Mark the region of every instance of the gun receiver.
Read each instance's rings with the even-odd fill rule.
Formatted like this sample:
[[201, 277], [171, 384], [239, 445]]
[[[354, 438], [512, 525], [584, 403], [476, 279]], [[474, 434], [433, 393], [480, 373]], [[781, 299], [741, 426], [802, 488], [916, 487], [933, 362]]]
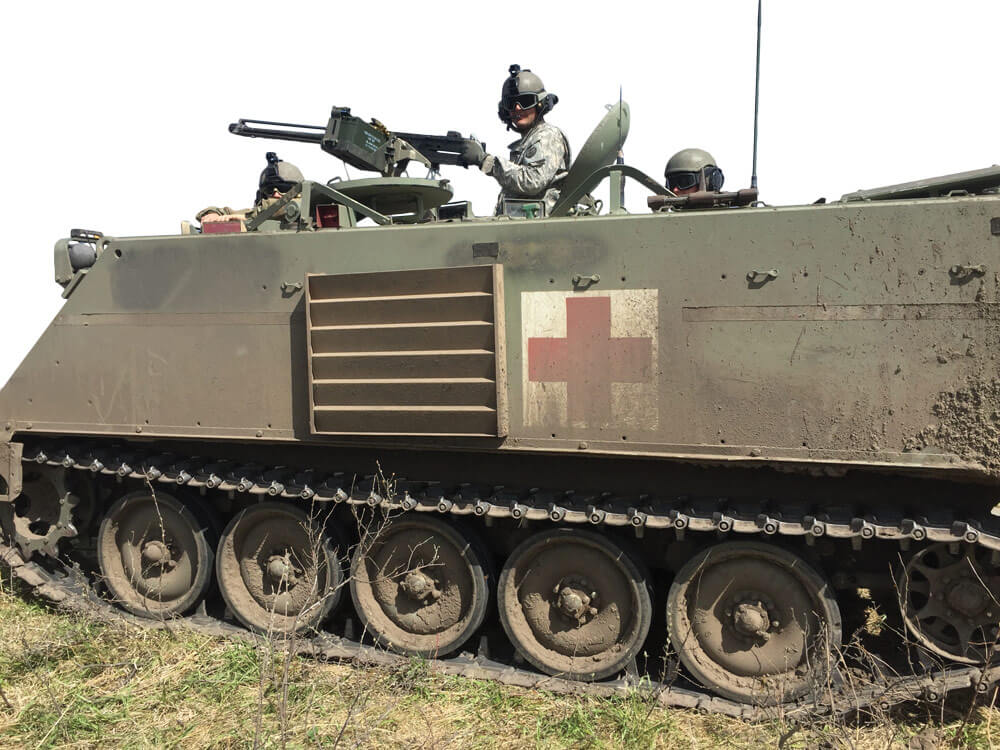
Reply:
[[333, 106], [327, 126], [321, 126], [248, 119], [241, 119], [229, 125], [229, 131], [235, 135], [319, 144], [324, 151], [361, 170], [380, 172], [384, 175], [399, 176], [411, 160], [423, 163], [437, 173], [441, 165], [468, 166], [462, 157], [465, 145], [471, 141], [453, 130], [442, 136], [413, 133], [393, 133], [377, 120], [366, 123], [351, 114], [349, 108]]

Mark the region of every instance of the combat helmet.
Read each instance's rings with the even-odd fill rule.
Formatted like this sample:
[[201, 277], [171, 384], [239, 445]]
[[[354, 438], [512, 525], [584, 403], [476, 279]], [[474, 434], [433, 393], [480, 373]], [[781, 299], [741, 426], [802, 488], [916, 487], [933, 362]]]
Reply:
[[294, 165], [279, 159], [275, 152], [266, 153], [267, 167], [261, 172], [256, 199], [257, 203], [270, 196], [275, 189], [282, 193], [286, 192], [293, 186], [304, 179], [302, 172]]
[[718, 191], [723, 187], [724, 177], [722, 170], [717, 167], [714, 157], [708, 152], [702, 149], [694, 148], [688, 148], [675, 153], [667, 163], [665, 171], [666, 186], [672, 190], [686, 190], [696, 186], [699, 190]]
[[502, 85], [501, 99], [498, 105], [498, 115], [501, 121], [505, 123], [508, 129], [513, 129], [510, 111], [519, 103], [522, 109], [538, 108], [538, 116], [542, 116], [551, 110], [558, 101], [558, 96], [547, 92], [541, 79], [529, 69], [522, 69], [519, 65], [515, 64], [509, 67], [509, 76]]

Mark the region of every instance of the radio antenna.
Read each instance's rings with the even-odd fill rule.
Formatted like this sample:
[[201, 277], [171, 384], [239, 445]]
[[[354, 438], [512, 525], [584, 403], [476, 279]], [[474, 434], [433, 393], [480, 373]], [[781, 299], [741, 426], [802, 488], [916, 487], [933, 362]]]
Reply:
[[[619, 137], [618, 142], [619, 148], [616, 159], [616, 165], [624, 165], [622, 133], [622, 87], [620, 84], [619, 91], [619, 106], [618, 117]], [[624, 209], [625, 197], [625, 180], [620, 178], [620, 186], [619, 205]]]
[[758, 0], [757, 30], [756, 70], [755, 93], [754, 120], [753, 151], [753, 160], [751, 182], [751, 188], [756, 189], [758, 184], [757, 179], [758, 128], [759, 108], [760, 59], [761, 39], [761, 28], [762, 0]]

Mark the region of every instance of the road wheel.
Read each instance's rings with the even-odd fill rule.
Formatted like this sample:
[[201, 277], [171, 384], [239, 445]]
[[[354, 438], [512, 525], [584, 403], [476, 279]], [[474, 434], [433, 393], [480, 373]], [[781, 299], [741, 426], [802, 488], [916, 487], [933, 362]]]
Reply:
[[122, 497], [109, 509], [100, 526], [97, 543], [98, 559], [105, 583], [112, 596], [126, 609], [136, 615], [149, 618], [162, 618], [182, 615], [198, 604], [210, 585], [213, 559], [213, 539], [210, 531], [185, 504], [165, 492], [140, 490]]
[[444, 656], [457, 650], [476, 632], [483, 622], [489, 601], [490, 583], [489, 566], [483, 547], [474, 536], [433, 517], [403, 516], [391, 521], [361, 541], [354, 555], [351, 572], [351, 591], [358, 615], [379, 643], [401, 653], [426, 657]]
[[263, 633], [290, 633], [318, 627], [339, 602], [343, 580], [343, 572], [338, 557], [338, 550], [319, 519], [310, 517], [305, 511], [290, 504], [278, 502], [263, 502], [244, 509], [233, 518], [223, 532], [216, 563], [219, 588], [226, 603], [237, 619], [252, 630]]
[[604, 536], [588, 531], [557, 529], [542, 532], [531, 537], [514, 550], [500, 574], [497, 597], [501, 622], [515, 648], [526, 660], [545, 673], [582, 681], [599, 680], [616, 674], [623, 670], [641, 649], [652, 620], [652, 606], [646, 580], [640, 568], [625, 552]]
[[734, 700], [763, 706], [799, 698], [813, 687], [822, 688], [834, 668], [841, 639], [841, 616], [830, 587], [803, 559], [784, 549], [756, 542], [729, 542], [708, 548], [687, 562], [677, 574], [668, 594], [667, 615], [670, 640], [686, 669], [705, 687]]

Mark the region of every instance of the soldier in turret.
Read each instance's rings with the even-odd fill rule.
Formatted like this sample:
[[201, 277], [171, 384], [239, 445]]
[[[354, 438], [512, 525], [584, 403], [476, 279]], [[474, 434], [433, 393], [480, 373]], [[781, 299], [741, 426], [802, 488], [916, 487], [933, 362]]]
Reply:
[[721, 191], [724, 181], [723, 171], [716, 165], [714, 157], [707, 151], [696, 148], [688, 148], [675, 153], [667, 163], [665, 171], [666, 186], [676, 195], [681, 196], [701, 191], [716, 192]]
[[[255, 216], [281, 198], [292, 186], [304, 180], [302, 172], [294, 165], [278, 158], [274, 152], [267, 152], [267, 165], [260, 175], [255, 203], [252, 208], [238, 210], [227, 207], [210, 206], [199, 211], [195, 218], [202, 223], [232, 222], [241, 221], [241, 230], [244, 223]], [[279, 211], [275, 218], [281, 220], [283, 211]]]
[[546, 122], [544, 117], [558, 101], [558, 97], [547, 92], [541, 79], [535, 73], [512, 64], [509, 76], [503, 85], [497, 114], [507, 127], [521, 134], [521, 138], [510, 145], [510, 160], [485, 153], [481, 143], [473, 141], [468, 144], [463, 155], [468, 164], [478, 166], [485, 173], [495, 178], [502, 188], [497, 213], [500, 213], [503, 198], [537, 199], [545, 204], [547, 214], [555, 204], [559, 195], [558, 185], [568, 172], [571, 156], [568, 141], [560, 129]]

